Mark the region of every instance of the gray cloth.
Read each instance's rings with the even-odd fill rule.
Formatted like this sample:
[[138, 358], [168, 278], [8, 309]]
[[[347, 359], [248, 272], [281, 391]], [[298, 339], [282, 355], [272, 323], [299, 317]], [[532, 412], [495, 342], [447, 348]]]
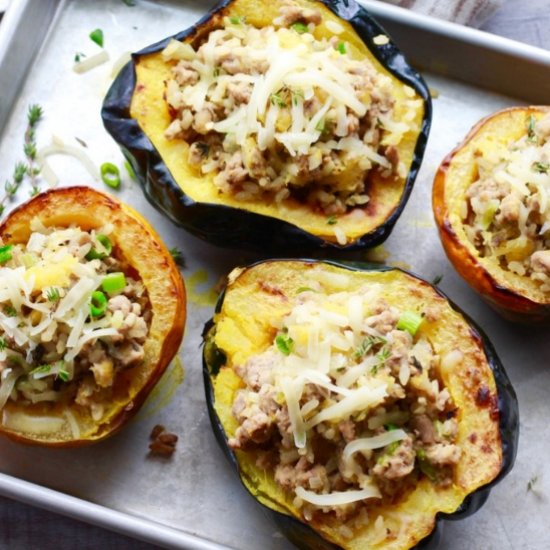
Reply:
[[470, 25], [476, 27], [480, 26], [502, 5], [504, 0], [382, 0], [389, 3], [410, 9], [416, 12], [421, 13], [462, 24]]

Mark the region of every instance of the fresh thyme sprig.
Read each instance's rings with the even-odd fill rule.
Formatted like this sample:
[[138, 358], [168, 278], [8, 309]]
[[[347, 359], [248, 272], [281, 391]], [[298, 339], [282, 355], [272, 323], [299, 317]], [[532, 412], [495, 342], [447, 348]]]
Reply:
[[26, 162], [17, 162], [15, 166], [11, 179], [7, 180], [4, 187], [5, 191], [4, 195], [0, 200], [0, 215], [2, 215], [7, 201], [13, 199], [26, 176], [28, 176], [32, 187], [31, 192], [31, 197], [39, 192], [37, 175], [41, 172], [36, 162], [37, 150], [35, 136], [37, 126], [43, 115], [42, 109], [37, 103], [29, 106], [27, 114], [27, 124], [24, 136], [24, 141], [23, 150], [26, 158]]
[[28, 123], [24, 138], [24, 152], [27, 159], [27, 173], [29, 177], [32, 188], [31, 189], [31, 196], [36, 195], [39, 191], [39, 189], [37, 177], [40, 172], [40, 169], [36, 163], [37, 148], [35, 135], [37, 126], [42, 118], [43, 114], [42, 108], [37, 103], [29, 106], [27, 117]]

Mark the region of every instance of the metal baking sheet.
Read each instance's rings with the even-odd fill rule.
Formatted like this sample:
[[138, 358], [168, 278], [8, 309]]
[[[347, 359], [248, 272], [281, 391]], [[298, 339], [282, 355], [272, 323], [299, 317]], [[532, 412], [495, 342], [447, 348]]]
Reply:
[[[212, 313], [214, 283], [231, 267], [256, 259], [251, 253], [222, 250], [203, 243], [173, 225], [146, 202], [137, 186], [125, 178], [119, 196], [146, 216], [170, 247], [180, 247], [188, 264], [183, 272], [188, 288], [189, 312], [181, 359], [170, 368], [135, 419], [118, 436], [92, 447], [69, 450], [30, 448], [0, 440], [0, 494], [55, 511], [167, 547], [194, 548], [286, 549], [291, 547], [236, 480], [216, 444], [209, 425], [203, 394], [199, 343], [202, 326]], [[440, 161], [479, 118], [503, 106], [542, 101], [550, 88], [550, 52], [370, 1], [365, 3], [391, 31], [396, 41], [418, 66], [427, 70], [426, 77], [435, 95], [433, 127], [422, 168], [408, 205], [390, 238], [376, 254], [388, 263], [409, 268], [429, 280], [442, 275], [440, 287], [484, 328], [496, 346], [519, 395], [521, 416], [520, 449], [514, 470], [492, 493], [486, 505], [471, 518], [445, 525], [443, 547], [449, 549], [543, 550], [550, 547], [550, 531], [545, 527], [550, 513], [550, 477], [544, 470], [550, 443], [545, 439], [546, 388], [550, 386], [550, 348], [545, 342], [545, 329], [513, 325], [499, 318], [458, 277], [443, 254], [431, 214], [431, 182]], [[86, 151], [97, 165], [107, 161], [122, 166], [123, 159], [117, 147], [103, 129], [99, 114], [101, 101], [112, 79], [113, 62], [126, 52], [134, 51], [194, 23], [213, 2], [189, 0], [184, 3], [138, 0], [133, 8], [120, 1], [68, 0], [19, 0], [6, 16], [0, 30], [0, 129], [0, 182], [10, 177], [14, 164], [20, 160], [27, 105], [39, 102], [46, 115], [36, 134], [39, 148], [48, 144], [54, 136], [78, 147], [77, 138], [87, 143]], [[87, 36], [95, 28], [103, 28], [110, 62], [80, 76], [71, 70], [75, 52], [93, 53], [94, 45]], [[177, 451], [170, 461], [147, 457], [148, 432], [159, 422], [180, 436]], [[60, 176], [60, 185], [83, 184], [104, 188], [71, 157], [52, 158], [52, 165]], [[40, 8], [41, 28], [50, 28], [37, 42], [26, 40], [32, 28], [29, 15]], [[13, 65], [28, 75], [22, 90], [13, 76]], [[15, 205], [28, 197], [29, 188], [20, 189]], [[358, 256], [372, 260], [372, 253]]]

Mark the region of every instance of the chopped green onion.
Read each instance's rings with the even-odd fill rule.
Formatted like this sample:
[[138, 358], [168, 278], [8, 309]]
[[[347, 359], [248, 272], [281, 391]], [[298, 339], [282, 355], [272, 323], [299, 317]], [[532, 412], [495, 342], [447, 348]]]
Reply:
[[345, 42], [339, 42], [336, 47], [336, 50], [342, 55], [346, 53], [346, 46]]
[[329, 225], [334, 225], [338, 223], [337, 217], [333, 215], [327, 218], [327, 222], [325, 222]]
[[323, 132], [325, 131], [325, 122], [324, 118], [321, 118], [317, 123], [314, 129], [322, 133]]
[[119, 291], [125, 288], [126, 284], [126, 279], [124, 273], [120, 272], [116, 272], [114, 273], [110, 273], [105, 276], [101, 284], [102, 289], [107, 293], [111, 293]]
[[55, 302], [59, 301], [60, 297], [60, 292], [58, 288], [54, 287], [50, 287], [46, 292], [46, 296], [49, 302]]
[[299, 22], [297, 22], [293, 24], [292, 23], [291, 28], [294, 30], [299, 34], [302, 34], [308, 32], [309, 30], [308, 26], [306, 24]]
[[85, 54], [81, 52], [77, 52], [76, 54], [75, 52], [74, 60], [76, 63], [80, 62], [83, 57], [87, 57], [86, 56]]
[[137, 182], [138, 180], [134, 170], [132, 166], [129, 161], [125, 160], [124, 165], [125, 168], [128, 174], [132, 181]]
[[280, 334], [276, 337], [275, 342], [277, 347], [280, 352], [288, 356], [292, 351], [294, 344], [293, 339], [286, 334]]
[[396, 424], [392, 423], [387, 423], [389, 424], [385, 424], [384, 427], [387, 431], [391, 431], [399, 429], [398, 428], [398, 426]]
[[117, 166], [111, 163], [106, 162], [101, 165], [100, 170], [101, 178], [104, 183], [108, 186], [114, 189], [118, 189], [121, 183], [120, 172]]
[[5, 339], [0, 337], [0, 351], [4, 351], [6, 349], [7, 345], [7, 343]]
[[443, 275], [441, 274], [437, 275], [436, 275], [432, 281], [432, 285], [438, 285], [443, 279]]
[[313, 288], [303, 286], [305, 287], [299, 287], [296, 292], [296, 294], [297, 294], [308, 291], [315, 292], [316, 292]]
[[98, 46], [103, 47], [104, 43], [104, 37], [103, 32], [102, 30], [98, 28], [93, 31], [89, 34], [89, 38], [98, 45]]
[[92, 317], [99, 317], [104, 315], [107, 309], [107, 299], [104, 293], [100, 291], [93, 291], [91, 298], [90, 309], [90, 313]]
[[7, 245], [0, 247], [0, 264], [3, 264], [7, 262], [12, 259], [12, 255], [11, 250], [13, 249], [13, 245], [9, 244], [11, 245]]
[[422, 316], [415, 312], [411, 311], [405, 311], [400, 317], [397, 324], [397, 329], [407, 331], [413, 336], [415, 335], [417, 331], [423, 320]]
[[98, 251], [96, 248], [92, 248], [85, 256], [86, 260], [90, 261], [96, 259], [103, 259], [107, 257], [111, 254], [112, 250], [112, 244], [110, 240], [107, 236], [102, 234], [96, 235], [96, 240], [105, 248], [105, 252]]

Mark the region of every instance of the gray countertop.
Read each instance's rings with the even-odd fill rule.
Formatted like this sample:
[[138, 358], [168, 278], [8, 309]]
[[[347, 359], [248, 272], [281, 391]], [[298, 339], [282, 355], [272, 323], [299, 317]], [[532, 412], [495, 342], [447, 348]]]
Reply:
[[[47, 550], [56, 548], [85, 550], [90, 549], [145, 550], [154, 548], [154, 546], [136, 541], [83, 523], [7, 499], [0, 497], [0, 549], [20, 550], [35, 549]], [[498, 11], [484, 26], [484, 30], [544, 48], [550, 49], [550, 0], [506, 0], [504, 4]]]

